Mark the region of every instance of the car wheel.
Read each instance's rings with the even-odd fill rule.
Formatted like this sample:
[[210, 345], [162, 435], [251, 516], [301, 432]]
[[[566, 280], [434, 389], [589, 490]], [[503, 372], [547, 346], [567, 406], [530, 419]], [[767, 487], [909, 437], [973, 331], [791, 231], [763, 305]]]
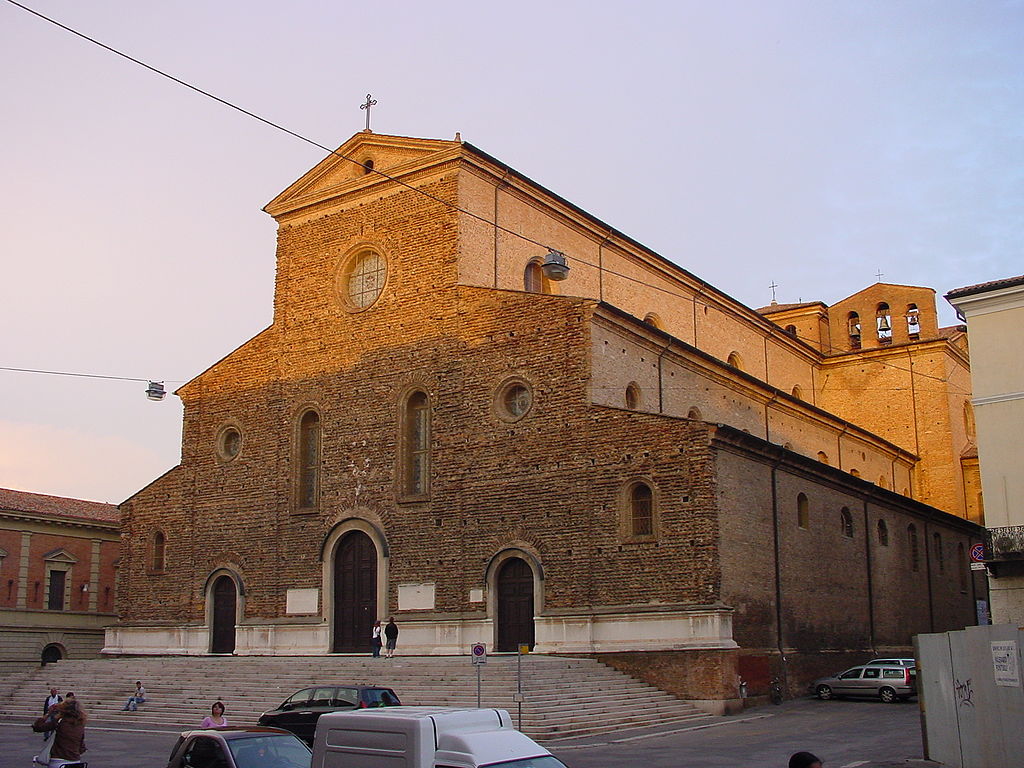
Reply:
[[889, 703], [895, 703], [899, 701], [899, 698], [893, 688], [889, 687], [884, 687], [879, 690], [879, 695], [882, 702]]
[[816, 689], [816, 694], [820, 700], [828, 700], [832, 699], [834, 695], [831, 687], [827, 685], [819, 685]]

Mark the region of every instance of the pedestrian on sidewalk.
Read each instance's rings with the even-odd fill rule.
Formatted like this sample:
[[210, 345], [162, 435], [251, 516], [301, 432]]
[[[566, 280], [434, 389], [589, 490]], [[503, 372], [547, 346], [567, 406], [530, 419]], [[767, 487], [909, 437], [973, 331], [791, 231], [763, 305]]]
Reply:
[[376, 658], [380, 657], [380, 653], [382, 646], [382, 632], [381, 623], [378, 619], [374, 624], [371, 631], [371, 635], [372, 657]]
[[135, 693], [129, 697], [122, 711], [135, 711], [138, 709], [138, 705], [143, 703], [146, 701], [145, 696], [146, 692], [141, 682], [137, 680]]
[[822, 761], [812, 753], [804, 751], [800, 751], [792, 755], [789, 760], [789, 768], [822, 768]]
[[388, 623], [384, 629], [384, 633], [386, 641], [386, 658], [392, 658], [396, 648], [399, 631], [393, 617], [390, 617]]
[[68, 699], [54, 707], [51, 714], [37, 719], [32, 726], [33, 730], [39, 732], [54, 732], [54, 737], [40, 755], [35, 756], [33, 760], [35, 764], [55, 768], [62, 765], [67, 761], [77, 761], [86, 750], [84, 735], [85, 731], [86, 714], [79, 703], [69, 695]]
[[200, 727], [204, 729], [209, 729], [224, 728], [228, 726], [228, 721], [224, 715], [225, 709], [225, 705], [220, 701], [215, 701], [211, 707], [211, 715], [204, 717]]

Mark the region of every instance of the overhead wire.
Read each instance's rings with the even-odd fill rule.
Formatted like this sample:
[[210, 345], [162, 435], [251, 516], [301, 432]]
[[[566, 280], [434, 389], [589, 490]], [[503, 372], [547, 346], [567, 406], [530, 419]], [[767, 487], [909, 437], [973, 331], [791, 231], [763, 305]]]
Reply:
[[[503, 226], [494, 221], [435, 195], [376, 168], [369, 166], [350, 156], [329, 147], [241, 106], [128, 54], [15, 0], [5, 0], [10, 4], [86, 41], [137, 65], [157, 75], [193, 91], [272, 128], [339, 158], [441, 204], [450, 209], [471, 217], [497, 230], [548, 250], [557, 250], [551, 246]], [[573, 254], [573, 260], [604, 272], [687, 301], [697, 303], [697, 298], [597, 264]], [[946, 379], [918, 372], [917, 375], [945, 383], [950, 383]], [[878, 360], [874, 362], [906, 372], [908, 369]], [[808, 337], [796, 336], [813, 346], [814, 340]], [[115, 377], [96, 377], [101, 378], [119, 378]]]
[[168, 380], [149, 378], [130, 377], [73, 372], [23, 368], [18, 367], [0, 366], [0, 370], [7, 371], [73, 377], [150, 383], [183, 383], [184, 380]]

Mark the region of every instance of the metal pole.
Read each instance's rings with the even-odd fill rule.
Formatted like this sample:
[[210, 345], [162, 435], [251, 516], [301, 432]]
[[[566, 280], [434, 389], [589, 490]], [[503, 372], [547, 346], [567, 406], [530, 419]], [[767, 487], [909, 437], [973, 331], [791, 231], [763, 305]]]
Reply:
[[517, 726], [518, 730], [522, 731], [522, 682], [521, 669], [522, 647], [521, 643], [518, 647], [517, 662], [517, 706], [518, 710], [517, 719]]
[[481, 668], [482, 664], [476, 664], [477, 678], [477, 708], [481, 708]]

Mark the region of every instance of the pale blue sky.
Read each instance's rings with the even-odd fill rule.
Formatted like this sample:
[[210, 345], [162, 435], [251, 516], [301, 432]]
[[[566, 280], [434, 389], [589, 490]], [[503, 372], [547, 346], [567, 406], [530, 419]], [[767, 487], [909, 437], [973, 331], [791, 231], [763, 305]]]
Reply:
[[[28, 0], [39, 11], [325, 144], [336, 146], [364, 125], [358, 105], [369, 90], [378, 99], [373, 128], [383, 133], [450, 138], [456, 133], [753, 307], [768, 303], [773, 279], [781, 301], [840, 299], [876, 280], [933, 286], [939, 291], [1023, 272], [1024, 2], [659, 2], [375, 3], [89, 0]], [[0, 0], [0, 71], [4, 108], [0, 129], [0, 254], [3, 260], [0, 365], [186, 380], [267, 325], [271, 317], [275, 225], [260, 208], [317, 161], [322, 153], [102, 51]], [[141, 385], [0, 372], [0, 486], [119, 502], [177, 462], [181, 408], [175, 398], [149, 403]], [[943, 322], [955, 322], [951, 309], [940, 299]]]

